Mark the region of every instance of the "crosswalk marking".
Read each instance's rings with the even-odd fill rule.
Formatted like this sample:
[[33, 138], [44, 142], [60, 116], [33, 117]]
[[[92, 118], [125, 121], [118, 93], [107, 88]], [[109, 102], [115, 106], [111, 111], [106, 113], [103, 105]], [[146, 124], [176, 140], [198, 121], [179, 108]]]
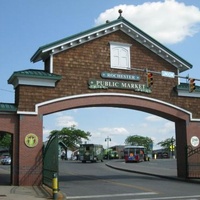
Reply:
[[67, 196], [66, 198], [67, 200], [76, 199], [85, 199], [98, 198], [113, 197], [119, 197], [134, 196], [149, 195], [154, 195], [158, 193], [150, 192], [145, 192], [143, 193], [134, 193], [118, 194], [112, 194], [102, 195], [98, 195], [82, 196]]

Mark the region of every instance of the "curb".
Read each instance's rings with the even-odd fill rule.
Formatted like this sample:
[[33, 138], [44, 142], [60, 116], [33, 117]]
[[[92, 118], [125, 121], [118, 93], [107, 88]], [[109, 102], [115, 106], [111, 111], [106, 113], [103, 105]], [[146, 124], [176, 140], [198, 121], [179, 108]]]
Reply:
[[179, 181], [185, 182], [189, 182], [193, 183], [200, 184], [200, 179], [186, 179], [177, 177], [169, 176], [162, 175], [158, 174], [154, 174], [146, 172], [139, 171], [130, 169], [126, 169], [119, 167], [117, 167], [107, 163], [105, 163], [106, 166], [114, 169], [128, 172], [136, 173], [140, 174], [153, 176], [163, 178], [174, 180]]
[[[43, 185], [43, 187], [47, 194], [48, 193], [47, 197], [48, 196], [47, 200], [48, 199], [53, 199], [52, 188], [49, 187], [45, 185]], [[63, 192], [59, 191], [57, 195], [57, 199], [55, 200], [62, 200], [66, 199], [66, 196]]]

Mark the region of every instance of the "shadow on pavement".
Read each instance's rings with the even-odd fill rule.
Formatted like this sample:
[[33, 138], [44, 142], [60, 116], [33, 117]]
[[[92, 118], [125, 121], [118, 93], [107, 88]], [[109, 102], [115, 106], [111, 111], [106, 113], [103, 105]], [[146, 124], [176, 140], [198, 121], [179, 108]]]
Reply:
[[0, 185], [6, 185], [4, 186], [8, 185], [7, 186], [11, 185], [11, 181], [10, 168], [9, 170], [10, 166], [1, 166], [0, 164]]

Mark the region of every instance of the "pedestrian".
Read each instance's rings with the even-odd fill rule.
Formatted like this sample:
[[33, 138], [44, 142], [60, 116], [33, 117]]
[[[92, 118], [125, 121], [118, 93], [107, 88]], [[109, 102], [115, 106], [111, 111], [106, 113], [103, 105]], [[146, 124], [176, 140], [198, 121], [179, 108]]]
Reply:
[[64, 160], [66, 154], [64, 150], [63, 150], [61, 155], [61, 159]]

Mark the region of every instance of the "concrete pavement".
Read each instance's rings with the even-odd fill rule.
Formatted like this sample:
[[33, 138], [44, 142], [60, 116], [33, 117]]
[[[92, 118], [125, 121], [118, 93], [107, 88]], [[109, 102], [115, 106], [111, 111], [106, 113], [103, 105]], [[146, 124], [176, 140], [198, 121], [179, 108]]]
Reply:
[[[9, 186], [9, 176], [10, 178], [9, 172], [8, 170], [1, 168], [0, 169], [0, 200], [40, 200], [53, 199], [52, 197], [52, 191], [49, 187], [43, 186]], [[57, 200], [61, 200], [66, 198], [65, 197], [62, 193], [63, 192], [59, 192], [57, 196]]]
[[112, 160], [106, 163], [107, 166], [112, 168], [124, 171], [139, 173], [148, 175], [152, 175], [167, 178], [172, 178], [177, 179], [176, 159], [152, 159], [152, 160], [144, 162], [136, 163], [125, 163], [124, 160]]
[[34, 186], [0, 186], [0, 200], [34, 200], [42, 200], [51, 199], [51, 196], [45, 188], [41, 186], [42, 187]]
[[180, 181], [191, 182], [200, 184], [200, 179], [185, 179], [177, 177], [177, 168], [176, 159], [152, 159], [152, 160], [144, 162], [136, 163], [125, 163], [123, 160], [119, 160], [109, 161], [106, 163], [107, 166], [112, 168], [115, 169], [130, 172], [143, 174], [165, 178], [172, 179]]

